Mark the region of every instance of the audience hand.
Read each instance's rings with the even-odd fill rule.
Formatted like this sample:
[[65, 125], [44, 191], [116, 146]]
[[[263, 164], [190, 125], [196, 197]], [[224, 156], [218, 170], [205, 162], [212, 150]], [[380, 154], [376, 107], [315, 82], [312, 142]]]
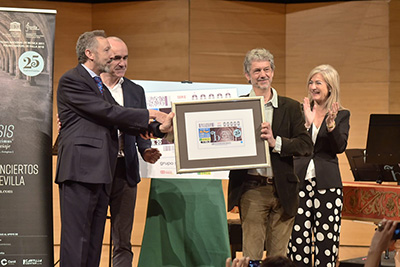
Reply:
[[273, 135], [271, 124], [268, 122], [263, 122], [261, 125], [261, 138], [268, 141], [269, 146], [271, 147], [275, 147], [275, 143], [276, 141]]
[[383, 251], [389, 248], [390, 244], [393, 243], [392, 237], [397, 225], [397, 221], [393, 221], [384, 219], [378, 224], [378, 227], [371, 241], [370, 247], [368, 253], [366, 262], [364, 267], [378, 267], [380, 262], [381, 256]]
[[144, 161], [149, 163], [153, 164], [158, 161], [162, 154], [160, 152], [157, 148], [149, 148], [144, 151], [143, 156]]
[[234, 206], [229, 212], [234, 213], [239, 213], [239, 207], [238, 206]]
[[240, 259], [236, 258], [232, 261], [232, 265], [231, 262], [231, 258], [227, 258], [226, 261], [226, 267], [248, 267], [249, 262], [250, 258], [248, 257], [243, 257]]

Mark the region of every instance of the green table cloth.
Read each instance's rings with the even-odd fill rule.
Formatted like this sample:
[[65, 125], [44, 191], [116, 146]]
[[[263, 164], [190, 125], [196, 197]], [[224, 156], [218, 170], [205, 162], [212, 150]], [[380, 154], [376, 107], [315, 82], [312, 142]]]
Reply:
[[143, 267], [175, 266], [194, 267], [209, 267], [213, 266], [220, 267], [225, 266], [225, 261], [230, 255], [229, 239], [225, 204], [221, 180], [199, 179], [152, 179], [150, 190], [146, 223], [138, 266]]

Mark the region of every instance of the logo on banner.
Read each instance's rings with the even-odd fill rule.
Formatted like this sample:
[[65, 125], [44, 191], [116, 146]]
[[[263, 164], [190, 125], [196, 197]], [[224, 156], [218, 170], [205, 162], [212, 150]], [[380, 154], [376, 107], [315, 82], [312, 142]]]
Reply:
[[13, 151], [12, 146], [14, 139], [14, 137], [13, 139], [15, 127], [13, 124], [7, 125], [0, 124], [0, 154], [4, 153], [5, 154], [10, 154], [14, 153], [14, 149]]
[[42, 265], [43, 261], [42, 259], [23, 259], [23, 265]]
[[39, 28], [35, 25], [31, 26], [29, 22], [26, 24], [26, 31], [39, 31]]
[[44, 67], [44, 61], [41, 55], [38, 53], [34, 51], [28, 51], [23, 53], [20, 57], [18, 61], [19, 68], [22, 73], [28, 76], [36, 76], [40, 74], [43, 71]]
[[[41, 31], [39, 27], [35, 25], [32, 25], [28, 22], [25, 26], [25, 37], [29, 39], [35, 39], [44, 38], [44, 35], [40, 33], [42, 32]], [[43, 42], [38, 42], [41, 43], [43, 44]]]
[[10, 23], [10, 27], [9, 31], [11, 32], [15, 31], [14, 32], [18, 31], [21, 32], [21, 26], [20, 28], [21, 24], [18, 22], [12, 22]]
[[3, 266], [12, 266], [16, 264], [16, 260], [8, 260], [3, 258], [3, 259], [0, 260], [0, 265]]

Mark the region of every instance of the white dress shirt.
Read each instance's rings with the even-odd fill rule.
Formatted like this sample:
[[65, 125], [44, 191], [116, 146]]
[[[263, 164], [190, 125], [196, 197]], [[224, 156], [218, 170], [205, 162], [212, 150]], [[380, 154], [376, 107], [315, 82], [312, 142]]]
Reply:
[[[267, 123], [268, 121], [272, 126], [274, 108], [278, 108], [278, 95], [275, 89], [271, 88], [272, 92], [272, 96], [271, 100], [264, 104], [265, 115], [265, 119]], [[266, 168], [250, 169], [248, 170], [248, 174], [253, 175], [259, 175], [267, 177], [273, 177], [273, 173], [272, 166]], [[282, 142], [280, 136], [276, 136], [276, 143], [273, 152], [280, 153], [281, 149]], [[249, 95], [249, 97], [255, 97], [256, 95], [253, 89], [252, 89]], [[268, 155], [268, 162], [271, 162], [269, 154]]]

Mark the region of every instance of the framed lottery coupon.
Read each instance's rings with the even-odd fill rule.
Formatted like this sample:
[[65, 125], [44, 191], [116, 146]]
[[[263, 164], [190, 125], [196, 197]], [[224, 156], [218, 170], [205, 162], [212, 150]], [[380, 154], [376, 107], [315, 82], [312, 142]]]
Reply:
[[183, 173], [213, 171], [238, 169], [261, 168], [270, 166], [268, 143], [260, 138], [261, 124], [264, 120], [264, 102], [263, 97], [245, 97], [240, 98], [183, 102], [178, 102], [172, 103], [172, 110], [175, 114], [174, 121], [174, 140], [175, 146], [176, 168], [177, 173]]

